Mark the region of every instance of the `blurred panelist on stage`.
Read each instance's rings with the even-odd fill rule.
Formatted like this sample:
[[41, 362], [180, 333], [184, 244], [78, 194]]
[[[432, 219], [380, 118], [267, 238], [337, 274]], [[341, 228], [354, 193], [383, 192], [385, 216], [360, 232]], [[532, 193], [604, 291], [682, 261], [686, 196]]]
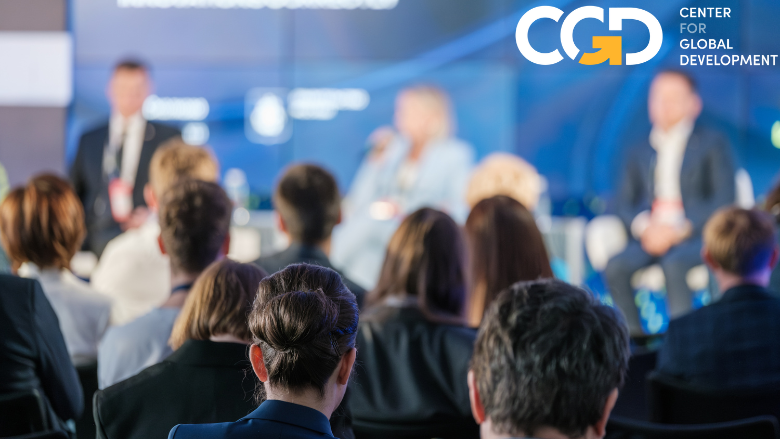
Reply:
[[179, 134], [178, 129], [146, 121], [142, 114], [142, 106], [151, 91], [151, 83], [147, 67], [136, 61], [123, 61], [116, 66], [107, 89], [107, 95], [111, 105], [111, 116], [108, 123], [81, 136], [76, 157], [70, 169], [70, 176], [74, 187], [84, 207], [88, 234], [83, 248], [100, 256], [107, 243], [123, 231], [143, 224], [148, 213], [144, 199], [143, 191], [149, 177], [149, 163], [157, 147], [166, 140]]
[[333, 257], [335, 265], [345, 268], [346, 274], [365, 287], [371, 287], [376, 282], [388, 241], [404, 217], [422, 207], [430, 207], [444, 211], [459, 223], [464, 223], [468, 214], [465, 193], [473, 166], [474, 152], [471, 146], [454, 137], [455, 122], [449, 96], [437, 87], [421, 85], [402, 90], [396, 101], [394, 123], [397, 134], [388, 128], [380, 128], [369, 140], [374, 146], [360, 167], [345, 201], [345, 221], [334, 236]]
[[668, 70], [660, 72], [651, 83], [648, 101], [648, 108], [652, 129], [647, 141], [628, 151], [627, 159], [622, 166], [623, 178], [618, 190], [616, 204], [617, 211], [630, 233], [631, 239], [626, 249], [608, 262], [605, 273], [610, 292], [615, 303], [624, 313], [632, 335], [642, 334], [642, 330], [637, 308], [635, 303], [631, 278], [637, 270], [656, 263], [660, 263], [665, 276], [669, 314], [674, 319], [692, 308], [692, 293], [685, 279], [690, 269], [701, 264], [702, 230], [707, 219], [719, 208], [735, 202], [735, 169], [728, 140], [721, 133], [699, 126], [696, 121], [703, 107], [693, 79], [685, 72]]

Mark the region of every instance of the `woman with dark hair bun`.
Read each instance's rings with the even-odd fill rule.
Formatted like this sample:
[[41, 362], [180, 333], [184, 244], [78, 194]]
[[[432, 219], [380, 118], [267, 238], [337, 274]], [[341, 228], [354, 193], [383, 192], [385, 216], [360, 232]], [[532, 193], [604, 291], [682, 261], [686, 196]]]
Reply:
[[408, 215], [390, 240], [378, 285], [367, 297], [368, 308], [361, 321], [358, 337], [360, 372], [356, 377], [350, 402], [356, 433], [401, 433], [411, 431], [429, 437], [478, 437], [478, 427], [471, 414], [466, 380], [476, 332], [465, 326], [466, 282], [463, 241], [459, 227], [446, 213], [429, 208], [424, 208]]
[[295, 264], [262, 280], [249, 320], [253, 343], [250, 347], [249, 355], [253, 370], [262, 383], [258, 393], [258, 399], [265, 399], [259, 408], [237, 422], [221, 424], [179, 425], [170, 430], [169, 438], [309, 438], [334, 437], [328, 420], [340, 405], [346, 391], [355, 360], [355, 342], [358, 325], [358, 309], [355, 297], [344, 285], [339, 275], [331, 269], [305, 264]]

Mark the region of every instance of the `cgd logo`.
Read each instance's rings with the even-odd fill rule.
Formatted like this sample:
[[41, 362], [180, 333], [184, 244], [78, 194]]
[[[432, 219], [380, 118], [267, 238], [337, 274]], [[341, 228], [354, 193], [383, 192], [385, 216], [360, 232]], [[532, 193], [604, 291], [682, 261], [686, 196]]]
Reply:
[[[641, 22], [648, 28], [650, 35], [648, 45], [639, 52], [625, 54], [626, 65], [632, 65], [641, 64], [651, 59], [657, 54], [661, 47], [663, 39], [663, 32], [660, 24], [654, 16], [645, 10], [634, 8], [609, 8], [609, 31], [621, 31], [623, 20], [636, 20]], [[556, 64], [564, 58], [557, 49], [551, 52], [543, 53], [536, 51], [530, 44], [528, 38], [529, 29], [533, 23], [542, 18], [547, 18], [558, 22], [563, 14], [563, 10], [550, 6], [539, 6], [530, 10], [521, 17], [516, 28], [516, 42], [519, 50], [524, 57], [535, 64], [546, 65]], [[573, 40], [574, 27], [583, 19], [592, 18], [604, 22], [604, 9], [596, 6], [584, 6], [572, 11], [562, 23], [560, 37], [562, 46], [567, 55], [574, 61], [580, 52]], [[588, 65], [597, 65], [609, 60], [610, 65], [622, 65], [622, 36], [593, 36], [592, 43], [593, 47], [600, 50], [593, 53], [584, 53], [578, 63]]]

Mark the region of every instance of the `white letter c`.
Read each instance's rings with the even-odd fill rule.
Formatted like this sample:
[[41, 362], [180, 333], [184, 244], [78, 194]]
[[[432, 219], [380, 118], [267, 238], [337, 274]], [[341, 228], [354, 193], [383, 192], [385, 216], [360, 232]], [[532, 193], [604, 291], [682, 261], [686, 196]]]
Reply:
[[528, 37], [528, 32], [531, 25], [537, 20], [541, 18], [548, 18], [557, 22], [563, 14], [563, 11], [555, 7], [549, 6], [540, 6], [530, 10], [522, 16], [518, 23], [516, 30], [516, 41], [518, 48], [523, 56], [530, 61], [536, 64], [543, 65], [549, 65], [554, 64], [562, 60], [563, 58], [558, 49], [547, 53], [541, 53], [535, 50], [530, 44]]

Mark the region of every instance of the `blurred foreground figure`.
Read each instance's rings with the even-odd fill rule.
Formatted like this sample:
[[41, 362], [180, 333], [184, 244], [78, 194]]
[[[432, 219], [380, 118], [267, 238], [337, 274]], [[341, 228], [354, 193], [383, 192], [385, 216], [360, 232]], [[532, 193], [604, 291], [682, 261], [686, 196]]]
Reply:
[[150, 93], [152, 87], [147, 67], [136, 61], [123, 61], [116, 66], [107, 89], [107, 96], [111, 105], [111, 115], [109, 123], [82, 135], [76, 157], [70, 170], [70, 176], [74, 187], [83, 205], [86, 216], [87, 234], [84, 248], [100, 256], [107, 243], [124, 230], [140, 226], [148, 213], [143, 193], [149, 178], [149, 166], [153, 153], [162, 142], [179, 134], [177, 129], [146, 121], [142, 114], [143, 103]]
[[347, 275], [364, 286], [371, 287], [376, 283], [386, 247], [393, 233], [405, 216], [423, 207], [432, 207], [446, 212], [462, 225], [469, 211], [464, 196], [473, 164], [474, 152], [469, 145], [455, 138], [455, 123], [449, 98], [442, 90], [429, 86], [415, 86], [401, 92], [396, 101], [394, 125], [399, 135], [393, 135], [385, 128], [374, 136], [375, 145], [359, 169], [346, 200], [345, 221], [334, 236], [333, 260], [336, 265], [345, 269]]
[[717, 279], [722, 295], [715, 303], [670, 322], [665, 341], [659, 353], [658, 368], [661, 373], [696, 384], [721, 388], [760, 387], [780, 380], [780, 299], [766, 288], [778, 257], [774, 222], [770, 215], [759, 211], [734, 208], [727, 208], [718, 212], [708, 221], [704, 231], [703, 258]]
[[74, 275], [70, 270], [70, 261], [78, 250], [84, 238], [84, 214], [80, 203], [66, 180], [52, 174], [43, 174], [33, 178], [25, 185], [13, 189], [0, 205], [0, 239], [12, 263], [12, 269], [21, 276], [38, 280], [58, 318], [60, 327], [72, 360], [77, 365], [94, 361], [97, 357], [98, 343], [109, 326], [111, 303], [109, 298], [96, 292], [85, 282]]
[[624, 323], [616, 310], [601, 304], [587, 292], [556, 280], [517, 283], [499, 295], [489, 308], [478, 334], [468, 376], [468, 384], [473, 416], [479, 424], [482, 439], [510, 438], [514, 437], [595, 439], [604, 437], [606, 424], [627, 371], [630, 352], [628, 333]]
[[651, 85], [648, 101], [649, 115], [653, 128], [647, 141], [628, 151], [616, 200], [617, 212], [630, 232], [632, 238], [625, 250], [610, 260], [605, 271], [609, 289], [615, 303], [625, 314], [632, 335], [643, 334], [631, 284], [632, 276], [637, 270], [659, 262], [665, 275], [669, 312], [672, 319], [690, 310], [692, 306], [692, 294], [686, 280], [688, 270], [702, 263], [700, 255], [702, 227], [712, 213], [720, 207], [733, 203], [735, 199], [735, 170], [729, 145], [725, 136], [695, 124], [703, 106], [692, 78], [685, 73], [677, 71], [663, 71], [656, 76]]

